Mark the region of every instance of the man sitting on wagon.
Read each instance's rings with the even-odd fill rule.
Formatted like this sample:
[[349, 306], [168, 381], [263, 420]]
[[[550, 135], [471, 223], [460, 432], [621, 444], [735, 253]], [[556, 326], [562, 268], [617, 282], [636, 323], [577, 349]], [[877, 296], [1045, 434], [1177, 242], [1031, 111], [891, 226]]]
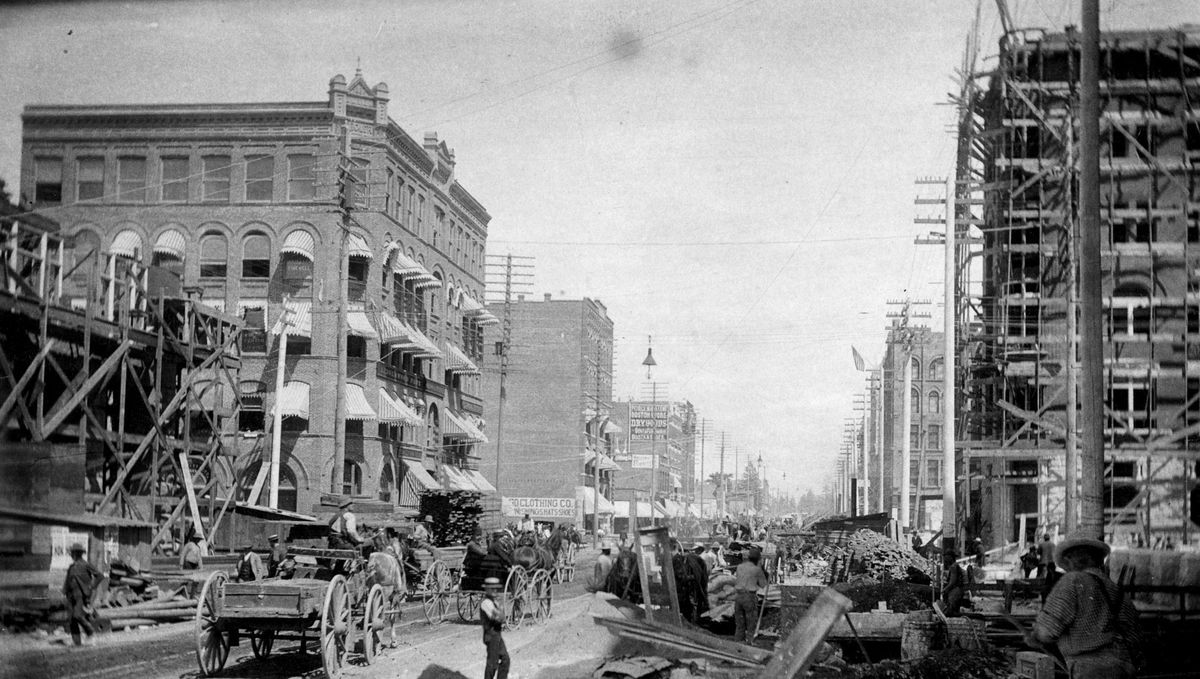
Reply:
[[338, 511], [329, 522], [332, 532], [329, 537], [329, 545], [331, 549], [355, 549], [364, 541], [357, 528], [357, 519], [352, 510], [353, 500], [345, 499], [340, 503]]

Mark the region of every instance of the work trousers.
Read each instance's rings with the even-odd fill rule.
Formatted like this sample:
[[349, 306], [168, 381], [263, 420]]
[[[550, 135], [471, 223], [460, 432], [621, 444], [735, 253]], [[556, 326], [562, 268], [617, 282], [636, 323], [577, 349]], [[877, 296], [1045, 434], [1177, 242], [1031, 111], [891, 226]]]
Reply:
[[1095, 652], [1068, 657], [1067, 662], [1071, 679], [1132, 679], [1135, 675], [1133, 664], [1125, 654], [1109, 650], [1100, 650]]
[[737, 592], [734, 602], [735, 635], [734, 640], [738, 642], [745, 642], [748, 636], [753, 635], [758, 620], [758, 601], [755, 592]]
[[507, 679], [510, 664], [510, 660], [505, 643], [499, 633], [485, 641], [487, 652], [484, 679]]
[[70, 616], [69, 629], [74, 644], [78, 646], [82, 643], [81, 637], [81, 633], [85, 633], [89, 637], [93, 636], [94, 631], [89, 617], [85, 611], [85, 602], [80, 600], [69, 600], [69, 612]]

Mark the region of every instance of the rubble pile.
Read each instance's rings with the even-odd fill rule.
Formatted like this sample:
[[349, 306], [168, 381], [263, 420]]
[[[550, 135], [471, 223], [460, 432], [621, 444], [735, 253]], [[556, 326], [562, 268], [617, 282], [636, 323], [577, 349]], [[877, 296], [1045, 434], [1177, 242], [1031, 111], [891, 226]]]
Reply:
[[1012, 661], [1005, 653], [991, 648], [978, 650], [955, 649], [935, 652], [919, 660], [909, 661], [884, 660], [877, 663], [851, 666], [836, 674], [814, 674], [814, 676], [835, 677], [846, 677], [854, 679], [1006, 679], [1012, 675]]
[[875, 580], [894, 579], [902, 580], [912, 578], [915, 572], [930, 578], [935, 571], [933, 562], [903, 547], [895, 541], [877, 532], [866, 529], [860, 529], [851, 535], [844, 545], [830, 548], [829, 560], [836, 557], [840, 560], [849, 558], [854, 566], [853, 570]]

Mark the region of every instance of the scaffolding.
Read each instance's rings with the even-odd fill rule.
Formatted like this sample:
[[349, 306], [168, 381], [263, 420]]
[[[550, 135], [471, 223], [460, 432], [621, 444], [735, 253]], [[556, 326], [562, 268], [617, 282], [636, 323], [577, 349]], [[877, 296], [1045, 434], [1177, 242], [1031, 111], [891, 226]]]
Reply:
[[[74, 445], [84, 457], [85, 508], [94, 513], [150, 521], [155, 525], [151, 549], [168, 552], [194, 531], [209, 539], [234, 507], [244, 480], [236, 472], [237, 449], [232, 430], [242, 403], [237, 380], [241, 321], [200, 303], [198, 290], [180, 290], [178, 278], [159, 268], [142, 264], [138, 252], [115, 243], [111, 252], [74, 250], [52, 221], [8, 208], [0, 220], [0, 433], [3, 441]], [[261, 440], [241, 460], [261, 454]]]
[[[999, 60], [986, 89], [973, 85], [979, 75], [972, 68], [959, 98], [959, 188], [967, 206], [958, 217], [982, 230], [981, 289], [963, 303], [969, 307], [959, 377], [963, 396], [959, 447], [964, 451], [960, 490], [968, 524], [994, 544], [1019, 539], [1015, 515], [1036, 514], [1038, 531], [1065, 527], [1069, 383], [1078, 358], [1069, 316], [1073, 294], [1072, 249], [1077, 230], [1076, 169], [1078, 45], [1076, 34], [1016, 28], [1001, 38]], [[1195, 507], [1200, 435], [1200, 170], [1200, 107], [1200, 29], [1190, 28], [1104, 34], [1101, 38], [1101, 194], [1105, 327], [1106, 534], [1119, 543], [1155, 544], [1166, 539], [1188, 543], [1200, 517]], [[981, 219], [970, 212], [973, 203], [982, 203]], [[963, 252], [959, 261], [965, 270], [972, 255]]]

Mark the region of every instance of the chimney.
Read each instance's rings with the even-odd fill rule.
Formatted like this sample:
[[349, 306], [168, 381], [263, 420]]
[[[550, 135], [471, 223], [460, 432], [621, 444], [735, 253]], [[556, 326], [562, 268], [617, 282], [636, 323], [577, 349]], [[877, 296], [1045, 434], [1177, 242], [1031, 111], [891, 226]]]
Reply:
[[551, 293], [544, 293], [544, 301], [548, 302], [551, 301]]

